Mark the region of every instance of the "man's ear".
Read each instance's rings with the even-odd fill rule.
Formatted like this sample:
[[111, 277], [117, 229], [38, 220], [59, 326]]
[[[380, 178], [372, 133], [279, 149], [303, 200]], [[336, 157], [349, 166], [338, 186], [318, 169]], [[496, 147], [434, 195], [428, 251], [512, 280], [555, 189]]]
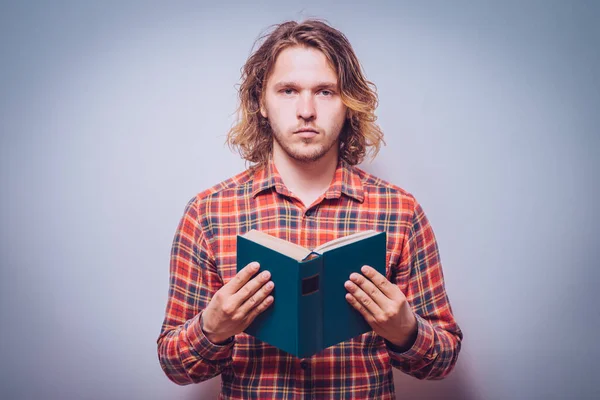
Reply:
[[264, 105], [264, 103], [261, 99], [260, 106], [260, 112], [262, 116], [266, 119], [268, 117], [267, 113], [266, 108]]

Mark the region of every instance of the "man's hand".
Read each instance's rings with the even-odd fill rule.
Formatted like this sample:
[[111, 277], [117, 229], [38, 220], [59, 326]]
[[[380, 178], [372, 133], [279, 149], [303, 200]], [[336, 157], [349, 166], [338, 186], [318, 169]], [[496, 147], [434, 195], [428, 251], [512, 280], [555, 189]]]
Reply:
[[206, 336], [211, 342], [216, 344], [224, 342], [229, 338], [243, 331], [258, 315], [266, 310], [273, 303], [273, 296], [268, 295], [274, 287], [273, 282], [269, 281], [270, 275], [269, 271], [264, 271], [251, 280], [250, 279], [259, 269], [259, 263], [253, 262], [243, 268], [231, 280], [215, 293], [209, 304], [202, 314], [202, 328]]
[[375, 332], [396, 346], [408, 349], [415, 340], [417, 332], [417, 323], [416, 318], [405, 296], [398, 286], [388, 281], [385, 277], [371, 267], [363, 266], [360, 271], [365, 275], [354, 273], [350, 275], [350, 280], [346, 282], [345, 286], [349, 293], [346, 294], [346, 299], [354, 308], [360, 312]]

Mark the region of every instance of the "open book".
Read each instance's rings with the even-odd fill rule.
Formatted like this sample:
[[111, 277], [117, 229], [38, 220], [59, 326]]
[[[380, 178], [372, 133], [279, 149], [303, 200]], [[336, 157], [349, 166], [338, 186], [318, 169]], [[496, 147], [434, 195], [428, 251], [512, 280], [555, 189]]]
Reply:
[[258, 339], [300, 358], [308, 357], [324, 349], [371, 330], [361, 314], [350, 305], [345, 298], [347, 291], [344, 286], [352, 272], [360, 273], [360, 268], [364, 265], [369, 265], [385, 275], [386, 247], [386, 232], [364, 231], [333, 240], [311, 250], [255, 230], [251, 230], [245, 234], [237, 237], [237, 267], [238, 271], [254, 260], [260, 263], [260, 271], [268, 270], [275, 285], [273, 293], [274, 302], [266, 311], [259, 315], [245, 331]]

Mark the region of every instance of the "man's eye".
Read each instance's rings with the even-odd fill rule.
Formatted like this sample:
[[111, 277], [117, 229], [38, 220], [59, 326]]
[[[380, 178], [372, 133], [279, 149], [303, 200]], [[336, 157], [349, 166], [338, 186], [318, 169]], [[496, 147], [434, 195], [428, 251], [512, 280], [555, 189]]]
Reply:
[[332, 92], [328, 90], [323, 90], [322, 89], [321, 94], [325, 96], [329, 96], [333, 95], [333, 92]]
[[293, 94], [294, 90], [292, 89], [286, 89], [282, 90], [283, 93], [287, 95], [289, 95]]

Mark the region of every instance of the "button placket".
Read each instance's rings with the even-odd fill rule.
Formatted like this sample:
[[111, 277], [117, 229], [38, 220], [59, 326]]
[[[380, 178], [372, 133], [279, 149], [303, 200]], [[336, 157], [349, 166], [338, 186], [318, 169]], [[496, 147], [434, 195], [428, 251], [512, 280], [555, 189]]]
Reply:
[[302, 359], [300, 363], [300, 367], [304, 370], [306, 371], [307, 370], [310, 368], [310, 365], [308, 361], [304, 359]]
[[305, 233], [306, 241], [306, 247], [313, 249], [316, 245], [317, 240], [316, 239], [316, 218], [315, 216], [317, 212], [317, 207], [312, 207], [304, 212], [303, 219], [303, 223], [306, 234]]
[[314, 392], [314, 388], [312, 372], [310, 359], [305, 359], [301, 359], [299, 364], [301, 369], [305, 372], [304, 384], [304, 388], [306, 392], [305, 394], [306, 398], [314, 399], [315, 397]]

